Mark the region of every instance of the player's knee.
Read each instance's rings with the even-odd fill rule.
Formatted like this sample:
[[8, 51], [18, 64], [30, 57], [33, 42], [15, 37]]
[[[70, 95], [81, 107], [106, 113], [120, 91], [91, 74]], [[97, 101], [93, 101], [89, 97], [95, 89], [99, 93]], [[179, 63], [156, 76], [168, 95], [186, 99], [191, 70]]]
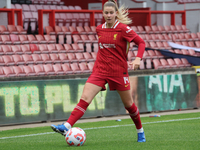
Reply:
[[132, 101], [128, 101], [124, 103], [124, 105], [126, 108], [130, 108], [133, 104], [133, 102]]
[[81, 99], [87, 102], [87, 103], [91, 103], [92, 100], [89, 98], [89, 96], [82, 94]]

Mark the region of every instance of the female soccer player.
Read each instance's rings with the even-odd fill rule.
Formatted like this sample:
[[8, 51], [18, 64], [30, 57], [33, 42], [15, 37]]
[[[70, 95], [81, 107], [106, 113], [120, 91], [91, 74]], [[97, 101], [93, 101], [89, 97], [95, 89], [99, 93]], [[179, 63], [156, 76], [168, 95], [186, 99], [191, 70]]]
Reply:
[[145, 49], [145, 42], [128, 26], [125, 24], [130, 24], [131, 22], [127, 15], [128, 15], [127, 9], [123, 7], [118, 9], [117, 3], [113, 0], [109, 0], [104, 4], [103, 11], [103, 15], [106, 21], [104, 24], [97, 26], [96, 30], [98, 37], [99, 50], [98, 51], [97, 56], [92, 73], [86, 82], [83, 91], [81, 98], [79, 102], [74, 109], [71, 114], [66, 123], [57, 126], [52, 124], [51, 127], [54, 131], [62, 134], [63, 135], [75, 124], [77, 120], [81, 118], [84, 114], [87, 108], [99, 91], [106, 90], [105, 85], [108, 82], [110, 90], [117, 90], [126, 109], [129, 113], [131, 118], [135, 124], [137, 130], [138, 136], [138, 142], [146, 142], [144, 131], [141, 122], [139, 111], [137, 107], [134, 103], [131, 94], [130, 89], [130, 85], [128, 71], [127, 60], [127, 56], [129, 48], [129, 43], [132, 41], [138, 45], [138, 53], [136, 58], [131, 64], [134, 69], [138, 69], [142, 57]]

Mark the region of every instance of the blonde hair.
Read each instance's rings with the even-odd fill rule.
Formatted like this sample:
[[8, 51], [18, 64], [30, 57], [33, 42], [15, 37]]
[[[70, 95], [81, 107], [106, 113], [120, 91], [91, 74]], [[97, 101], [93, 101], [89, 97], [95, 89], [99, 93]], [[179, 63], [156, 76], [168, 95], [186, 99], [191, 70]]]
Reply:
[[129, 12], [128, 14], [128, 8], [125, 8], [125, 7], [123, 4], [119, 9], [118, 6], [115, 0], [109, 0], [104, 4], [103, 9], [104, 11], [104, 7], [114, 7], [116, 12], [117, 11], [118, 11], [117, 16], [117, 20], [122, 23], [125, 24], [131, 24], [132, 22], [132, 21], [128, 16]]

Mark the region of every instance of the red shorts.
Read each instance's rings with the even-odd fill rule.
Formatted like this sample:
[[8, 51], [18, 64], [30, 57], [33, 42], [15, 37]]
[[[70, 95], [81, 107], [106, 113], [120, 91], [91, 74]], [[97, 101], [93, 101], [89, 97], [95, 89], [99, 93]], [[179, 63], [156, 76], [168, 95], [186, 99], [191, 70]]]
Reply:
[[130, 90], [130, 86], [129, 75], [126, 75], [122, 77], [116, 77], [102, 76], [94, 74], [91, 74], [87, 81], [86, 82], [94, 84], [98, 86], [102, 87], [102, 91], [106, 90], [105, 84], [108, 83], [109, 87], [110, 91], [115, 90], [123, 91]]

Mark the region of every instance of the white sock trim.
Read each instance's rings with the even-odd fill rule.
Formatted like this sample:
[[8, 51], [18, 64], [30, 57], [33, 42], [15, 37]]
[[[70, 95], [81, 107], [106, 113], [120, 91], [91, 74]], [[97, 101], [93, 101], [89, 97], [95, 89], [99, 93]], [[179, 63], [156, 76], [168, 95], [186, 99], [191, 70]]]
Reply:
[[141, 129], [137, 129], [137, 133], [141, 133], [144, 132], [143, 126]]
[[64, 126], [68, 129], [71, 129], [71, 125], [67, 122], [65, 124], [64, 122]]

